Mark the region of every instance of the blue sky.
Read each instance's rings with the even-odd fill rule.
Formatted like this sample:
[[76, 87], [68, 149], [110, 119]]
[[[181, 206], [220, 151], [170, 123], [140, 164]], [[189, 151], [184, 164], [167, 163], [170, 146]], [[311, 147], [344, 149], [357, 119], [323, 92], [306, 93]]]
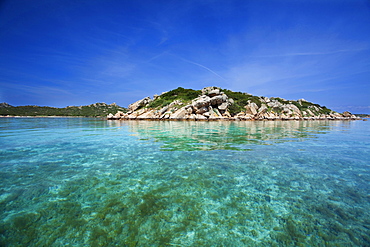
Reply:
[[354, 113], [370, 113], [370, 0], [364, 0], [222, 0], [183, 1], [177, 0], [77, 0], [3, 0], [0, 4], [0, 102], [6, 102], [12, 105], [42, 105], [60, 107], [71, 105], [85, 105], [97, 102], [116, 103], [124, 107], [139, 99], [179, 87], [198, 89], [208, 86], [215, 86], [262, 96], [295, 99], [303, 98], [340, 112], [348, 110]]

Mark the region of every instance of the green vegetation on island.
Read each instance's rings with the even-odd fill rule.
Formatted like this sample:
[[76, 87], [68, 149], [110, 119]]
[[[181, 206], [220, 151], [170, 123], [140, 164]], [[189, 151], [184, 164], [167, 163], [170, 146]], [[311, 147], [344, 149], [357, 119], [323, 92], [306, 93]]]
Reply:
[[44, 106], [33, 106], [29, 105], [25, 106], [12, 106], [6, 103], [0, 103], [0, 116], [56, 116], [91, 117], [104, 117], [110, 113], [114, 113], [118, 111], [126, 112], [127, 110], [123, 107], [121, 107], [114, 103], [113, 104], [99, 103], [83, 106], [68, 106], [64, 108], [59, 108]]
[[[164, 93], [159, 96], [154, 96], [154, 98], [149, 104], [144, 107], [149, 108], [154, 108], [159, 109], [164, 107], [168, 105], [176, 100], [180, 101], [184, 104], [191, 104], [193, 100], [202, 95], [202, 90], [187, 89], [180, 87], [175, 89]], [[264, 97], [255, 96], [247, 93], [240, 92], [236, 92], [226, 89], [221, 89], [220, 87], [220, 91], [224, 92], [227, 96], [233, 100], [233, 103], [229, 105], [228, 109], [229, 113], [233, 116], [241, 112], [245, 111], [245, 107], [252, 102], [256, 104], [259, 108], [264, 102]], [[317, 113], [322, 114], [329, 114], [333, 111], [323, 106], [316, 104], [303, 100], [293, 101], [295, 100], [287, 100], [277, 97], [273, 97], [269, 99], [280, 102], [282, 104], [292, 104], [296, 106], [300, 111], [305, 111], [310, 108], [317, 107], [318, 110]], [[272, 111], [272, 107], [268, 107], [267, 111]]]
[[164, 93], [159, 96], [155, 96], [153, 101], [146, 107], [151, 108], [156, 108], [165, 106], [171, 103], [176, 100], [180, 100], [184, 103], [191, 103], [192, 100], [196, 98], [203, 93], [200, 91], [202, 90], [185, 89], [181, 87], [177, 87], [179, 88]]
[[225, 89], [221, 89], [229, 98], [233, 99], [234, 103], [229, 106], [229, 111], [231, 115], [236, 115], [237, 113], [245, 111], [245, 106], [249, 104], [249, 102], [253, 102], [254, 103], [259, 107], [261, 106], [261, 102], [259, 97], [247, 93], [239, 92], [234, 92], [230, 90]]
[[[145, 107], [150, 108], [161, 108], [166, 106], [176, 100], [180, 101], [184, 104], [191, 104], [193, 100], [202, 94], [202, 90], [187, 89], [180, 87], [175, 89], [164, 93], [159, 96], [155, 96], [153, 101], [152, 101]], [[227, 96], [233, 100], [233, 103], [229, 105], [228, 110], [232, 116], [244, 111], [246, 106], [251, 102], [255, 103], [259, 107], [261, 107], [264, 97], [255, 96], [247, 93], [240, 92], [236, 92], [226, 89], [221, 89], [220, 87], [220, 91], [224, 92]], [[319, 109], [318, 113], [323, 114], [329, 114], [333, 111], [323, 106], [303, 100], [293, 101], [295, 100], [287, 100], [277, 97], [272, 97], [271, 100], [275, 100], [283, 104], [292, 104], [298, 107], [299, 111], [304, 111], [315, 106]], [[268, 111], [272, 111], [272, 108], [268, 106]]]

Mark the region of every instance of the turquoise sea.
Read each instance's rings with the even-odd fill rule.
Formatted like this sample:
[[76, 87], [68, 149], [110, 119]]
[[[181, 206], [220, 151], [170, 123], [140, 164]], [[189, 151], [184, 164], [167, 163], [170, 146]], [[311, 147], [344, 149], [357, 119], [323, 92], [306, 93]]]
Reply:
[[99, 119], [83, 118], [0, 118], [0, 246], [228, 246], [370, 246], [370, 121], [279, 121], [245, 122], [109, 121]]

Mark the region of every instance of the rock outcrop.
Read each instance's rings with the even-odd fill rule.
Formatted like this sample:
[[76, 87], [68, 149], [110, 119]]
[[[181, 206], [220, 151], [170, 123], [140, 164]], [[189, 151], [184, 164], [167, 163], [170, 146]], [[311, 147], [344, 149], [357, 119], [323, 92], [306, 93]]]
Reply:
[[0, 108], [5, 108], [14, 107], [5, 102], [1, 103], [0, 104]]
[[133, 112], [134, 111], [135, 111], [140, 108], [140, 107], [145, 106], [151, 102], [152, 101], [150, 97], [146, 97], [146, 98], [140, 100], [135, 102], [135, 103], [130, 104], [128, 107], [129, 111]]
[[[157, 95], [153, 99], [147, 97], [128, 106], [129, 111], [125, 113], [119, 110], [116, 114], [108, 114], [107, 119], [115, 119], [130, 120], [134, 119], [141, 120], [322, 120], [327, 119], [331, 120], [360, 119], [348, 112], [341, 114], [330, 110], [317, 104], [314, 104], [302, 99], [295, 101], [290, 101], [279, 98], [258, 97], [243, 93], [237, 93], [227, 90], [223, 90], [217, 87], [206, 87], [200, 91], [189, 90], [189, 94], [193, 95], [198, 91], [199, 95], [191, 100], [184, 96], [177, 95], [176, 93], [186, 92], [187, 89], [179, 88], [175, 90]], [[225, 92], [234, 96], [234, 99], [230, 98]]]

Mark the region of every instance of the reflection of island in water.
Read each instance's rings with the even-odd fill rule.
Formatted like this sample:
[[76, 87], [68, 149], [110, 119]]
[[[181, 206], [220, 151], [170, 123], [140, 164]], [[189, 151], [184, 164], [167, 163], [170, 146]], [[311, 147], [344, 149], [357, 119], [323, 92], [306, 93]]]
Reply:
[[134, 132], [142, 140], [146, 140], [153, 139], [157, 142], [163, 143], [162, 150], [171, 151], [219, 150], [221, 149], [236, 150], [250, 150], [247, 145], [270, 145], [285, 142], [301, 141], [308, 138], [316, 138], [316, 134], [324, 134], [328, 132], [335, 123], [327, 121], [272, 121], [250, 122], [232, 122], [222, 121], [212, 122], [178, 121], [111, 121], [109, 125], [124, 126], [128, 127], [129, 131]]

